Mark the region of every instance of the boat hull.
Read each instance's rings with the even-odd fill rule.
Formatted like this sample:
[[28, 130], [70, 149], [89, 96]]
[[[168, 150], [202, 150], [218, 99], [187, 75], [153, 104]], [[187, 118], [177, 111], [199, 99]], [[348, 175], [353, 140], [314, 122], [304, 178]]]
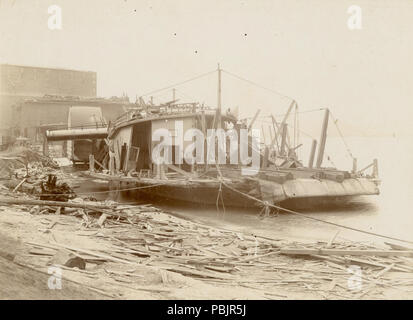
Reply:
[[[289, 209], [319, 209], [327, 207], [345, 205], [355, 197], [365, 195], [376, 195], [380, 193], [374, 182], [368, 180], [364, 181], [357, 180], [346, 183], [330, 182], [315, 180], [315, 183], [310, 183], [304, 179], [296, 179], [287, 183], [281, 184], [264, 182], [256, 184], [244, 185], [242, 192], [236, 192], [227, 187], [223, 184], [196, 185], [190, 184], [170, 184], [156, 185], [152, 183], [138, 182], [123, 182], [119, 189], [128, 189], [136, 187], [141, 189], [129, 191], [129, 197], [134, 197], [139, 199], [146, 198], [150, 198], [158, 201], [163, 199], [191, 203], [199, 205], [225, 205], [225, 207], [263, 207], [263, 201]], [[240, 190], [242, 185], [231, 185], [236, 190]], [[261, 201], [254, 201], [253, 197], [258, 199]]]

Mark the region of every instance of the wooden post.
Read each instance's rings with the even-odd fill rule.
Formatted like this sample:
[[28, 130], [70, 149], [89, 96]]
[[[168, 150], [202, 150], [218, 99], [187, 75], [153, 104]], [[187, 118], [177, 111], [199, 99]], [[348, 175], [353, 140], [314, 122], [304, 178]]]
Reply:
[[266, 141], [264, 127], [262, 124], [262, 129], [261, 127], [262, 131], [264, 145], [266, 145]]
[[270, 147], [273, 148], [273, 143], [272, 145], [273, 139], [272, 129], [270, 125], [267, 127], [269, 127], [270, 139], [270, 145], [271, 143]]
[[273, 115], [271, 115], [273, 127], [274, 132], [274, 136], [272, 140], [271, 145], [275, 145], [276, 143], [276, 151], [279, 152], [280, 152], [280, 150], [278, 142], [278, 131], [279, 129], [276, 121]]
[[125, 174], [127, 174], [129, 170], [129, 160], [131, 147], [127, 145], [126, 144], [127, 148], [126, 146], [127, 149], [126, 154], [124, 161], [123, 168], [125, 170], [123, 170]]
[[164, 165], [163, 163], [159, 165], [160, 174], [160, 178], [161, 180], [165, 180], [167, 179], [165, 173], [165, 163]]
[[111, 151], [109, 151], [109, 169], [110, 175], [114, 175], [115, 173], [115, 157], [113, 152]]
[[265, 149], [263, 161], [262, 166], [262, 168], [266, 168], [268, 167], [269, 157], [269, 149], [266, 145]]
[[283, 119], [281, 123], [284, 124], [287, 120], [287, 119], [290, 114], [292, 110], [292, 109], [296, 103], [295, 100], [292, 100], [292, 101], [290, 105], [286, 114], [285, 114]]
[[357, 158], [353, 158], [353, 163], [352, 172], [354, 175], [357, 171]]
[[378, 178], [379, 177], [378, 170], [378, 161], [379, 160], [375, 159], [373, 161], [373, 176], [374, 178]]
[[201, 114], [201, 129], [203, 134], [204, 140], [204, 164], [205, 172], [207, 169], [207, 133], [206, 122], [205, 111], [206, 110], [202, 109]]
[[309, 168], [313, 168], [313, 166], [315, 154], [317, 144], [317, 140], [313, 139], [311, 149], [309, 161], [308, 166]]
[[90, 172], [94, 172], [95, 171], [94, 168], [94, 156], [95, 155], [91, 154], [89, 156], [89, 170]]
[[285, 156], [286, 139], [287, 137], [287, 123], [283, 123], [282, 126], [281, 131], [282, 129], [282, 136], [280, 150], [280, 154], [281, 156]]
[[256, 112], [256, 113], [253, 118], [251, 122], [248, 127], [248, 132], [250, 132], [254, 123], [256, 120], [261, 110], [259, 108]]
[[62, 146], [62, 155], [63, 157], [67, 157], [67, 140], [64, 140]]
[[320, 144], [318, 152], [317, 160], [316, 165], [317, 168], [320, 168], [323, 160], [325, 148], [326, 140], [327, 136], [327, 132], [329, 116], [329, 110], [327, 107], [325, 110], [325, 114], [323, 122], [321, 135], [320, 140]]
[[46, 135], [46, 133], [43, 138], [43, 154], [44, 156], [48, 156], [49, 154], [48, 141]]

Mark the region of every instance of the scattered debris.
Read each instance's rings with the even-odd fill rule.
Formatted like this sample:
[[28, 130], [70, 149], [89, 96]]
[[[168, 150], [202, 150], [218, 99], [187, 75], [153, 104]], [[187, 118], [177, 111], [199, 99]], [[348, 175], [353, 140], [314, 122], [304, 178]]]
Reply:
[[[128, 296], [135, 297], [137, 292], [158, 296], [170, 294], [178, 275], [183, 279], [192, 278], [214, 287], [247, 287], [267, 299], [286, 299], [298, 294], [320, 295], [323, 299], [336, 298], [354, 299], [379, 297], [386, 289], [399, 290], [409, 294], [413, 285], [413, 249], [387, 243], [390, 248], [385, 250], [371, 244], [337, 240], [338, 231], [329, 242], [303, 243], [260, 237], [255, 235], [208, 226], [178, 218], [151, 205], [123, 205], [112, 201], [100, 202], [95, 199], [75, 198], [73, 190], [66, 182], [68, 177], [58, 171], [52, 172], [29, 166], [29, 176], [17, 178], [13, 188], [0, 190], [0, 208], [7, 210], [13, 205], [17, 211], [31, 213], [26, 218], [38, 223], [36, 236], [21, 236], [26, 250], [25, 255], [5, 252], [0, 254], [19, 264], [45, 273], [50, 265], [61, 267], [67, 280], [83, 285], [87, 289], [115, 298]], [[360, 280], [366, 285], [357, 291], [348, 285], [348, 279], [353, 275], [348, 267], [358, 265], [361, 271]], [[58, 237], [62, 230], [70, 231], [69, 238]], [[25, 190], [32, 190], [25, 184], [32, 184], [36, 192], [20, 193]], [[157, 277], [144, 273], [155, 268]]]

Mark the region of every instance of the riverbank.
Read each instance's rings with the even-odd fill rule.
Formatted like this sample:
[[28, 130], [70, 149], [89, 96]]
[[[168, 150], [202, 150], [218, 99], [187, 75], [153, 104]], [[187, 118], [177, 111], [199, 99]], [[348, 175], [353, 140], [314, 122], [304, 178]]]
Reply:
[[[172, 216], [152, 206], [128, 206], [111, 203], [82, 202], [91, 206], [107, 206], [111, 209], [81, 209], [61, 214], [48, 210], [46, 214], [31, 210], [27, 205], [0, 206], [0, 234], [12, 244], [3, 249], [2, 257], [7, 256], [5, 271], [1, 273], [3, 288], [14, 288], [20, 299], [44, 298], [59, 299], [241, 299], [413, 299], [412, 258], [403, 256], [374, 257], [368, 255], [368, 250], [385, 250], [370, 244], [337, 241], [308, 243], [293, 242], [282, 239], [268, 239], [249, 234], [218, 229]], [[284, 249], [316, 249], [365, 250], [366, 256], [296, 255], [283, 254]], [[60, 267], [62, 289], [48, 289], [50, 267]], [[359, 266], [360, 276], [357, 281], [362, 285], [355, 289], [348, 284], [351, 279], [350, 266]], [[2, 299], [13, 298], [12, 290], [4, 289], [1, 294]], [[71, 266], [68, 261], [77, 257], [79, 263]], [[36, 271], [39, 276], [34, 278], [26, 276]], [[12, 265], [16, 265], [16, 273], [11, 277]], [[48, 293], [35, 293], [39, 288]]]
[[[273, 218], [278, 224], [277, 230], [271, 232], [254, 232], [260, 227], [249, 228], [229, 223], [218, 223], [212, 219], [190, 219], [182, 213], [171, 213], [167, 209], [149, 204], [128, 204], [94, 199], [93, 192], [73, 194], [59, 202], [49, 200], [49, 196], [60, 199], [60, 194], [47, 195], [43, 189], [51, 174], [58, 177], [55, 189], [46, 189], [55, 192], [64, 182], [77, 191], [78, 177], [60, 170], [32, 166], [28, 178], [20, 168], [12, 181], [6, 181], [0, 189], [0, 235], [6, 244], [0, 252], [1, 262], [0, 283], [4, 285], [0, 295], [2, 299], [251, 299], [413, 299], [413, 252], [410, 248], [363, 241], [351, 241], [338, 234], [336, 229], [330, 231], [330, 236], [320, 240], [304, 235], [292, 237], [289, 231], [293, 222], [290, 217], [269, 217], [261, 220], [255, 215], [257, 226]], [[290, 224], [282, 224], [285, 219], [291, 219]]]

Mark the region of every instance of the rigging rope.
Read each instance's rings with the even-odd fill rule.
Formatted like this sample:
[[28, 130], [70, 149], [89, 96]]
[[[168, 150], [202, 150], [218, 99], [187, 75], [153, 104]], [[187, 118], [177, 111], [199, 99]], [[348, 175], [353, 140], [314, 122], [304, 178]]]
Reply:
[[211, 74], [217, 71], [215, 70], [208, 72], [197, 76], [186, 80], [181, 82], [176, 83], [163, 88], [151, 91], [144, 94], [140, 95], [142, 97], [155, 93], [165, 90], [173, 88], [176, 86], [182, 85], [189, 82], [193, 81]]
[[351, 158], [354, 159], [354, 157], [343, 135], [337, 123], [338, 122], [338, 118], [337, 121], [334, 116], [333, 117], [331, 110], [330, 113], [329, 113], [332, 120], [335, 125], [340, 136], [345, 146], [346, 150]]
[[223, 72], [231, 76], [248, 83], [258, 87], [265, 90], [269, 91], [276, 94], [281, 97], [286, 98], [293, 101], [294, 99], [277, 91], [276, 90], [265, 87], [250, 80], [244, 78], [235, 74], [222, 69], [221, 68], [222, 72]]

